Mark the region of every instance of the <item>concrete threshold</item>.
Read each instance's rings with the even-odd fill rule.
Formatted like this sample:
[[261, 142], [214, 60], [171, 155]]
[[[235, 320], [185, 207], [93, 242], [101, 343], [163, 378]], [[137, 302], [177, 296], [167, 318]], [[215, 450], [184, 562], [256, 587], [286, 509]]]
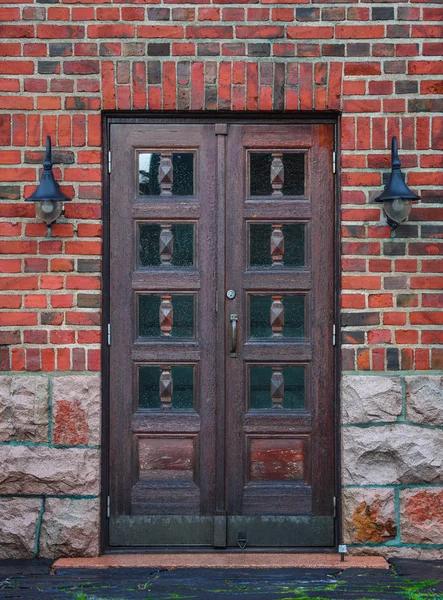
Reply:
[[389, 569], [389, 564], [382, 556], [352, 556], [346, 555], [343, 562], [339, 554], [291, 554], [265, 553], [261, 554], [251, 553], [203, 554], [112, 554], [91, 558], [63, 558], [56, 560], [52, 567], [52, 572], [65, 569], [147, 568], [164, 569], [191, 568], [227, 568], [248, 569], [253, 568], [262, 569], [279, 568], [328, 569], [332, 568], [341, 569], [356, 568]]

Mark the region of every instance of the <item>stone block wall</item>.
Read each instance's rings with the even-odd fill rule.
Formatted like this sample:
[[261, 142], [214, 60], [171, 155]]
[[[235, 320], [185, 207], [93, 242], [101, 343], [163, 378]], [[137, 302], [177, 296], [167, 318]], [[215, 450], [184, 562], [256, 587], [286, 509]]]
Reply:
[[19, 558], [97, 555], [98, 551], [99, 529], [100, 456], [99, 448], [101, 419], [100, 412], [100, 377], [96, 375], [59, 376], [32, 374], [16, 374], [0, 377], [0, 558]]
[[342, 410], [343, 424], [342, 447], [343, 516], [344, 542], [348, 544], [352, 552], [379, 553], [391, 556], [442, 558], [443, 554], [443, 375], [348, 375], [342, 379]]

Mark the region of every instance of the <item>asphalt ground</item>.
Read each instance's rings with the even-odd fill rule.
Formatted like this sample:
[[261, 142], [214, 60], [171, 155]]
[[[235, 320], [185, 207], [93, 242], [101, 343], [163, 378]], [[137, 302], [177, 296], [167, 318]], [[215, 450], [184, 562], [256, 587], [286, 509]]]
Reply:
[[393, 559], [389, 570], [375, 569], [280, 569], [183, 569], [164, 570], [139, 568], [126, 568], [101, 570], [83, 569], [58, 570], [54, 576], [50, 571], [52, 561], [37, 560], [27, 561], [0, 561], [0, 598], [19, 600], [104, 600], [112, 599], [125, 600], [139, 599], [144, 600], [202, 599], [231, 600], [239, 598], [263, 600], [404, 600], [443, 600], [443, 561], [424, 561]]

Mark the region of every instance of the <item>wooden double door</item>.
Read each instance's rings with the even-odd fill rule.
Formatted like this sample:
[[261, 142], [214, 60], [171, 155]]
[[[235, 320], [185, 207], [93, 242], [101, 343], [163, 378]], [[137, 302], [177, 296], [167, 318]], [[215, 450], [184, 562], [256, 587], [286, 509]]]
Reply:
[[111, 546], [199, 546], [228, 548], [333, 546], [334, 538], [333, 281], [333, 125], [319, 124], [175, 121], [167, 118], [142, 124], [117, 123], [110, 126], [111, 161], [110, 190], [110, 389], [109, 542]]

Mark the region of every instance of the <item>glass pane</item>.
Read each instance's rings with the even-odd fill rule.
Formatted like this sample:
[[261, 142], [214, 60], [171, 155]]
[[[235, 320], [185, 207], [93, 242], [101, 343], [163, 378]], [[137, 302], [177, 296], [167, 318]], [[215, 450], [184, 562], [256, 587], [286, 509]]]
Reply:
[[305, 260], [305, 225], [301, 223], [283, 224], [280, 229], [283, 234], [283, 255], [281, 260], [277, 260], [277, 252], [273, 260], [271, 239], [276, 228], [270, 224], [263, 223], [259, 224], [250, 224], [250, 266], [270, 266], [274, 264], [277, 266], [298, 267], [304, 266]]
[[[188, 410], [193, 409], [194, 402], [193, 399], [194, 393], [193, 388], [194, 370], [192, 366], [173, 366], [170, 370], [172, 381], [172, 398], [171, 405], [173, 409], [181, 409]], [[162, 407], [162, 403], [160, 399], [160, 378], [163, 372], [162, 368], [155, 366], [139, 366], [139, 407], [145, 409], [158, 409]]]
[[[250, 379], [250, 408], [256, 410], [269, 409], [273, 408], [273, 403], [271, 395], [271, 380], [274, 370], [270, 367], [264, 365], [259, 367], [250, 367], [249, 371]], [[305, 371], [304, 367], [295, 367], [291, 366], [281, 368], [284, 383], [284, 387], [282, 408], [287, 409], [300, 409], [304, 408], [305, 385]]]
[[139, 326], [139, 337], [146, 338], [155, 337], [193, 338], [194, 334], [194, 296], [188, 295], [163, 295], [143, 294], [138, 296]]
[[191, 196], [194, 192], [194, 153], [172, 153], [168, 152], [160, 153], [143, 153], [139, 154], [139, 193], [142, 195], [168, 195]]
[[305, 153], [256, 153], [252, 152], [250, 155], [250, 195], [255, 196], [282, 195], [286, 196], [291, 195], [303, 195], [305, 187], [304, 183], [305, 173]]
[[276, 338], [280, 337], [287, 338], [304, 337], [305, 303], [305, 297], [301, 295], [275, 296], [262, 296], [250, 295], [250, 334], [251, 338], [267, 338], [271, 337]]
[[[152, 224], [147, 224], [143, 223], [139, 225], [139, 262], [140, 266], [152, 266], [169, 265], [183, 267], [193, 266], [194, 262], [194, 224], [172, 224], [168, 229], [168, 225]], [[169, 230], [173, 243], [165, 244], [165, 231], [167, 235]]]

